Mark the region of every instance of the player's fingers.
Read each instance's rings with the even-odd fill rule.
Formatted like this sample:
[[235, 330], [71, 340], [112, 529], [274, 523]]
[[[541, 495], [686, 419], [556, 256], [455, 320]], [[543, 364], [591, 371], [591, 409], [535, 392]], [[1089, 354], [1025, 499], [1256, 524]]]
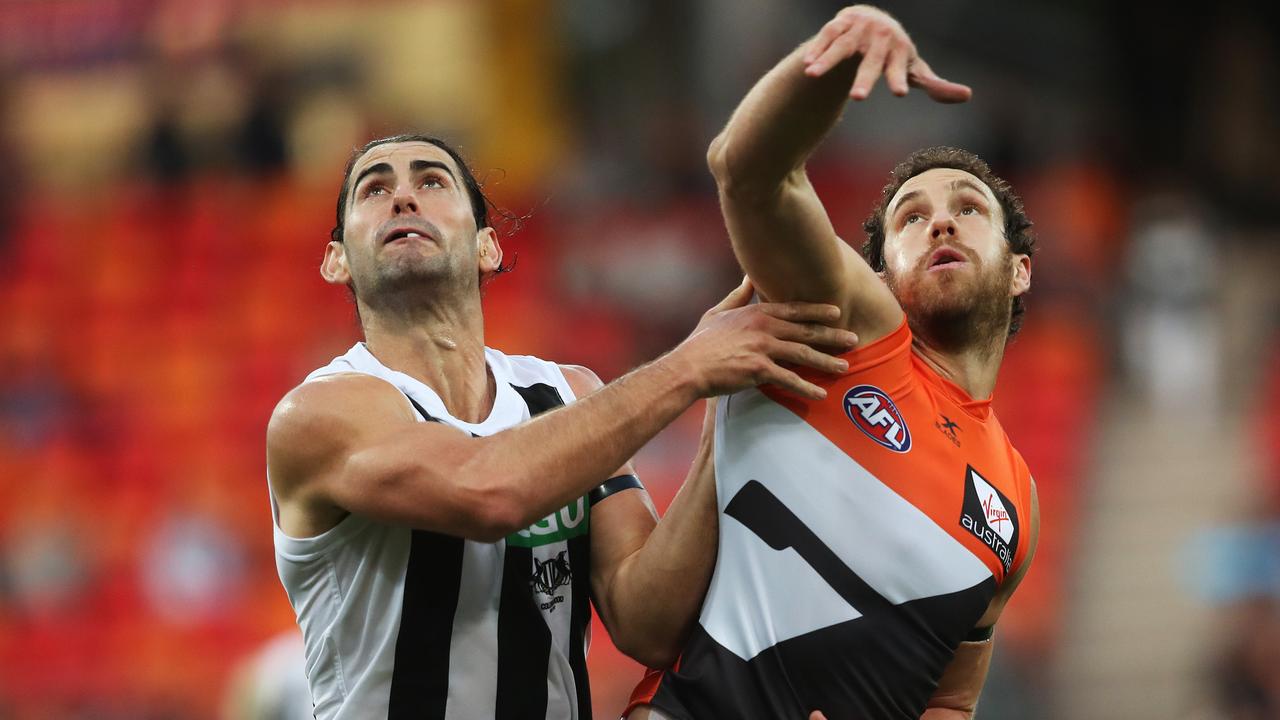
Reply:
[[705, 314], [709, 315], [731, 309], [742, 307], [748, 304], [752, 296], [754, 289], [750, 281], [749, 277], [744, 275], [742, 282]]
[[775, 360], [809, 368], [822, 372], [836, 375], [845, 373], [848, 369], [848, 362], [843, 359], [817, 350], [801, 342], [792, 342], [779, 340], [771, 347], [769, 355]]
[[772, 364], [765, 373], [764, 384], [771, 384], [782, 388], [801, 396], [816, 400], [824, 400], [827, 394], [824, 389], [803, 379], [793, 371]]
[[886, 84], [894, 95], [901, 97], [907, 95], [909, 90], [908, 75], [908, 67], [915, 49], [909, 44], [904, 45], [895, 45], [891, 50], [886, 60], [885, 71]]
[[809, 41], [802, 58], [803, 62], [807, 65], [812, 64], [831, 44], [836, 38], [850, 29], [851, 21], [845, 18], [837, 17], [825, 24], [815, 36]]
[[763, 302], [756, 305], [760, 312], [779, 319], [795, 322], [816, 322], [827, 323], [837, 321], [841, 314], [840, 308], [833, 304], [794, 301], [790, 302]]
[[819, 711], [813, 711], [809, 717], [809, 720], [826, 720], [825, 715]]
[[862, 58], [849, 95], [855, 100], [864, 100], [869, 96], [877, 80], [883, 73], [891, 39], [885, 35], [874, 39]]
[[972, 90], [969, 86], [945, 80], [936, 74], [922, 58], [916, 57], [911, 65], [908, 77], [909, 84], [924, 90], [935, 101], [945, 103], [959, 103], [968, 101], [972, 95]]
[[845, 352], [858, 344], [858, 336], [851, 331], [817, 322], [797, 322], [776, 320], [766, 329], [770, 334], [781, 340], [804, 343], [811, 346], [838, 349]]
[[855, 19], [849, 26], [847, 30], [836, 36], [816, 57], [805, 69], [806, 76], [819, 77], [829, 70], [858, 52], [864, 23]]

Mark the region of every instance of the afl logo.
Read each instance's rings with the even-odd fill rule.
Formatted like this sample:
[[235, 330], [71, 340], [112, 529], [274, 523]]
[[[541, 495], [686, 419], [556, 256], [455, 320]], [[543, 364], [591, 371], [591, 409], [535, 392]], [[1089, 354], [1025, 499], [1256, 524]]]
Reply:
[[859, 385], [849, 390], [844, 397], [844, 407], [847, 417], [866, 435], [881, 446], [898, 453], [908, 452], [911, 445], [911, 437], [907, 424], [889, 396], [877, 387], [869, 385]]

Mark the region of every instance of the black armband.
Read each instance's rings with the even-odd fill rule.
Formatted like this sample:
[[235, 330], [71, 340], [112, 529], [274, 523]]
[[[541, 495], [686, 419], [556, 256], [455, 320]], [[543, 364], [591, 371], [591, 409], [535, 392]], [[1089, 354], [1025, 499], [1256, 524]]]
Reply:
[[966, 642], [984, 642], [992, 639], [994, 632], [994, 624], [983, 628], [975, 628], [968, 633], [962, 640]]
[[589, 504], [593, 506], [609, 496], [621, 491], [634, 488], [643, 490], [644, 487], [638, 477], [632, 474], [628, 474], [612, 477], [588, 493]]

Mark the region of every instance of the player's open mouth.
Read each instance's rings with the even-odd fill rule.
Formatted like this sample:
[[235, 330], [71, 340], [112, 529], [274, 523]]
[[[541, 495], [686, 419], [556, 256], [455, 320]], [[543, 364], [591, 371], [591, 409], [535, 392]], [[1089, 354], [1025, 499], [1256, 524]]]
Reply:
[[968, 262], [964, 255], [956, 249], [944, 246], [935, 251], [930, 258], [927, 269], [931, 271], [954, 268], [960, 267]]
[[406, 227], [393, 229], [383, 236], [383, 244], [386, 245], [400, 240], [417, 239], [422, 239], [435, 240], [428, 232], [413, 228]]

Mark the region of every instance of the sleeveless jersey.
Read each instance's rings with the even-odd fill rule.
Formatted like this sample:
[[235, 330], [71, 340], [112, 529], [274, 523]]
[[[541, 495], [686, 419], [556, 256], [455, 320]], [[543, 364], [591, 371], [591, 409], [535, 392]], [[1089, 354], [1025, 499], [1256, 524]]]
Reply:
[[939, 375], [912, 351], [912, 337], [905, 321], [893, 334], [846, 354], [851, 371], [840, 377], [803, 373], [829, 392], [825, 401], [811, 401], [781, 392], [749, 390], [721, 400], [716, 423], [715, 469], [720, 517], [718, 560], [699, 620], [675, 670], [648, 676], [632, 701], [647, 701], [673, 718], [802, 719], [817, 708], [831, 718], [918, 719], [960, 642], [976, 625], [1000, 584], [1019, 567], [1027, 551], [1031, 475], [986, 402], [977, 401]]
[[[495, 543], [484, 543], [380, 522], [353, 513], [322, 535], [305, 539], [286, 536], [275, 521], [274, 539], [277, 568], [303, 634], [307, 675], [317, 719], [412, 718], [416, 720], [535, 719], [560, 720], [592, 717], [585, 660], [589, 639], [589, 503], [585, 496], [531, 526]], [[477, 436], [487, 436], [527, 420], [537, 413], [574, 400], [574, 394], [558, 365], [531, 357], [509, 356], [487, 347], [484, 355], [498, 387], [491, 415], [474, 425], [451, 417], [437, 394], [421, 382], [382, 365], [361, 343], [308, 377], [307, 381], [336, 373], [357, 372], [384, 379], [407, 396], [421, 420], [441, 422]]]

